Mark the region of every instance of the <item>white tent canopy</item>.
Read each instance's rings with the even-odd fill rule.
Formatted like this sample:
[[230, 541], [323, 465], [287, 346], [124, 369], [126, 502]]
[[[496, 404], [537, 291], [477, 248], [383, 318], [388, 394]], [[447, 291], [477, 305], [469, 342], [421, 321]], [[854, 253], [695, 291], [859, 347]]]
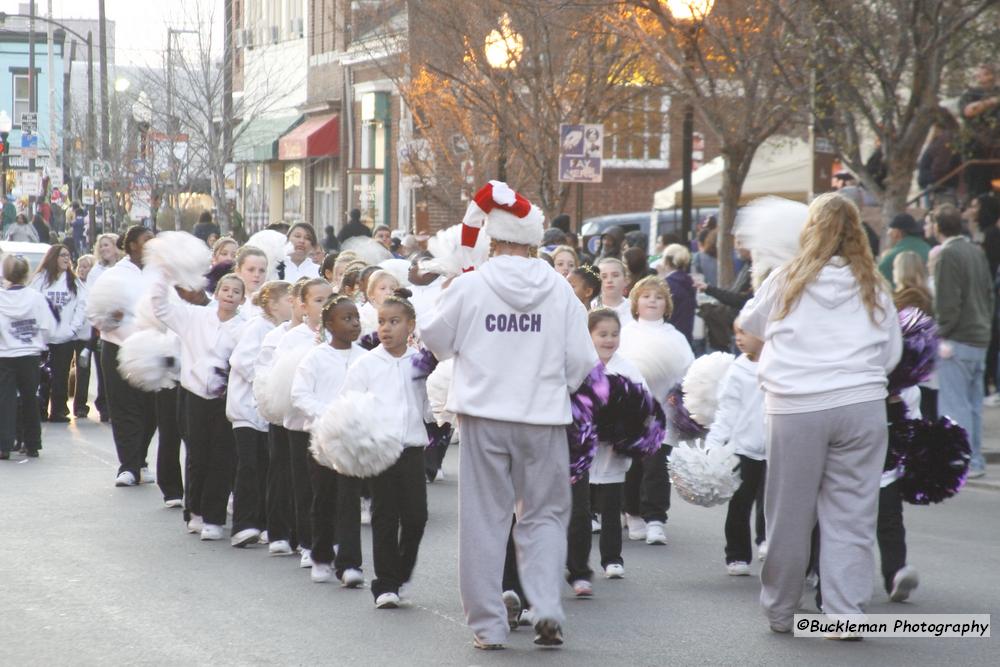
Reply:
[[[791, 137], [775, 137], [764, 143], [757, 151], [743, 186], [740, 203], [744, 204], [757, 197], [773, 195], [807, 203], [812, 183], [811, 147], [808, 141]], [[692, 173], [692, 200], [694, 206], [705, 206], [718, 205], [722, 181], [723, 159], [720, 155]], [[681, 206], [682, 181], [678, 181], [654, 194], [653, 208], [657, 210], [668, 209]]]

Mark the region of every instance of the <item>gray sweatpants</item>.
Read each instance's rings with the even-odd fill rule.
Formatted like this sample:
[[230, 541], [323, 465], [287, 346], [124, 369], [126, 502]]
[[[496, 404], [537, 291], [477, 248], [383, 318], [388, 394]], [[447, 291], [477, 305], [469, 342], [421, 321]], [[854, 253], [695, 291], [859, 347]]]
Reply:
[[509, 632], [501, 585], [512, 512], [516, 514], [517, 521], [513, 532], [522, 587], [531, 602], [536, 620], [547, 619], [564, 622], [561, 598], [567, 547], [567, 532], [571, 503], [567, 434], [564, 426], [536, 426], [460, 415], [458, 420], [461, 437], [459, 490], [459, 561], [460, 589], [467, 622], [477, 637], [486, 643], [504, 643]]
[[887, 447], [887, 421], [884, 401], [872, 401], [812, 413], [768, 415], [768, 464], [765, 488], [765, 512], [768, 553], [762, 571], [761, 603], [772, 626], [790, 629], [802, 591], [809, 559], [811, 533], [818, 519], [821, 537], [820, 564], [824, 612], [828, 614], [859, 614], [871, 598], [874, 573], [874, 549], [880, 477]]

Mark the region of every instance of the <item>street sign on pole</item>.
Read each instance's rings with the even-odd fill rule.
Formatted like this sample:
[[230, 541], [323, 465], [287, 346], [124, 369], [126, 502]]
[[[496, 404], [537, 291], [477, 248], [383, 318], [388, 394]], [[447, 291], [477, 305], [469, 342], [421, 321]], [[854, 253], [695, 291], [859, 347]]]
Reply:
[[20, 126], [22, 133], [34, 133], [37, 128], [37, 112], [25, 112], [21, 113]]
[[22, 131], [21, 138], [21, 156], [25, 159], [36, 159], [38, 155], [38, 136], [29, 132]]
[[40, 173], [35, 171], [17, 171], [17, 184], [22, 196], [41, 196], [42, 178]]
[[559, 182], [576, 183], [602, 183], [602, 170], [604, 131], [602, 124], [560, 124]]
[[88, 176], [82, 176], [82, 201], [84, 205], [90, 206], [95, 204], [95, 200], [94, 181], [92, 177]]

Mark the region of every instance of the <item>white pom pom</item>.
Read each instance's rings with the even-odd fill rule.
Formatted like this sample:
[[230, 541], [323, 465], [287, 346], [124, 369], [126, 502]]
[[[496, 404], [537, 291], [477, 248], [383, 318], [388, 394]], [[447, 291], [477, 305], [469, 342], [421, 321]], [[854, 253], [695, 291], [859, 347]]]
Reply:
[[386, 470], [398, 460], [403, 450], [402, 443], [386, 430], [384, 416], [378, 406], [374, 394], [348, 391], [333, 401], [321, 417], [313, 425], [310, 450], [317, 462], [344, 475], [361, 478], [372, 477]]
[[123, 378], [132, 386], [143, 391], [155, 391], [172, 388], [179, 380], [181, 347], [179, 338], [174, 334], [161, 332], [155, 329], [147, 329], [138, 331], [127, 338], [120, 347], [118, 355], [118, 367]]
[[714, 420], [716, 410], [718, 403], [718, 393], [722, 379], [735, 359], [734, 355], [723, 352], [716, 352], [696, 359], [689, 368], [682, 383], [682, 388], [684, 395], [684, 404], [693, 419], [705, 428], [709, 428]]
[[274, 230], [262, 230], [252, 235], [248, 240], [245, 245], [257, 248], [264, 252], [267, 258], [268, 266], [267, 280], [274, 280], [278, 278], [277, 269], [277, 265], [285, 259], [286, 254], [285, 249], [287, 241], [286, 236]]
[[258, 412], [269, 424], [281, 424], [283, 421], [283, 416], [271, 411], [270, 396], [269, 387], [270, 369], [264, 369], [255, 371], [252, 384], [252, 391]]
[[274, 362], [258, 390], [258, 377], [254, 381], [254, 395], [257, 400], [259, 413], [271, 423], [281, 424], [292, 410], [291, 395], [291, 388], [295, 371], [301, 361], [313, 346], [306, 343], [287, 350], [279, 350]]
[[410, 261], [403, 259], [393, 258], [381, 261], [377, 266], [388, 272], [397, 279], [401, 286], [407, 287], [411, 284], [409, 278]]
[[87, 296], [86, 310], [87, 316], [92, 325], [103, 331], [112, 331], [118, 328], [124, 319], [136, 315], [132, 311], [133, 305], [130, 300], [134, 279], [123, 271], [113, 271], [102, 275], [88, 291]]
[[706, 449], [700, 441], [683, 442], [673, 447], [669, 460], [668, 468], [673, 486], [680, 496], [692, 504], [708, 507], [728, 502], [740, 485], [739, 460], [729, 446], [715, 447]]
[[388, 259], [392, 259], [392, 254], [383, 245], [371, 238], [363, 236], [356, 236], [348, 239], [342, 244], [342, 251], [350, 251], [356, 253], [359, 260], [370, 266], [378, 265], [379, 263]]
[[207, 281], [204, 275], [211, 266], [211, 252], [205, 242], [186, 232], [168, 231], [160, 234], [147, 242], [144, 248], [144, 261], [152, 266], [158, 267], [165, 275], [182, 288], [193, 290], [204, 289]]
[[516, 199], [516, 193], [509, 185], [504, 182], [498, 181], [490, 181], [492, 188], [492, 198], [495, 203], [502, 206], [509, 206], [515, 203]]
[[[457, 224], [439, 231], [427, 241], [427, 249], [433, 255], [432, 259], [421, 261], [420, 266], [421, 270], [445, 276], [456, 276], [461, 274], [467, 260], [466, 252], [470, 250], [461, 246], [462, 224]], [[471, 265], [476, 269], [487, 261], [489, 254], [490, 239], [485, 230], [480, 230], [475, 246], [472, 250]]]
[[426, 387], [429, 403], [436, 422], [440, 426], [446, 423], [457, 424], [456, 416], [447, 410], [446, 406], [452, 382], [454, 359], [447, 359], [440, 362], [426, 380]]
[[652, 327], [628, 326], [628, 334], [621, 337], [620, 353], [635, 365], [658, 400], [664, 400], [668, 391], [678, 382], [682, 380], [691, 358], [689, 349], [685, 350], [664, 335], [663, 331]]
[[734, 233], [744, 247], [751, 249], [754, 286], [758, 287], [769, 272], [785, 264], [795, 257], [799, 250], [799, 238], [808, 216], [808, 207], [804, 204], [774, 196], [760, 197], [738, 210]]

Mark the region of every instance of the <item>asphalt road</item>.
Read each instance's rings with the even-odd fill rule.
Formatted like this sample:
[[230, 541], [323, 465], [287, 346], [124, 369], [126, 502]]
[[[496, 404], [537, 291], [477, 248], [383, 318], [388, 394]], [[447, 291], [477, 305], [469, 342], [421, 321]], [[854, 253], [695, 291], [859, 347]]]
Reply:
[[[722, 561], [724, 508], [703, 509], [674, 498], [665, 548], [625, 542], [626, 579], [617, 582], [596, 578], [594, 599], [575, 601], [566, 587], [566, 646], [560, 651], [538, 651], [527, 628], [514, 633], [505, 652], [483, 653], [472, 648], [470, 632], [465, 628], [457, 587], [457, 447], [450, 450], [446, 464], [448, 479], [429, 487], [430, 518], [415, 575], [411, 609], [376, 611], [369, 592], [312, 583], [294, 559], [268, 557], [264, 547], [236, 551], [225, 542], [205, 543], [185, 533], [179, 511], [164, 508], [156, 485], [122, 489], [113, 487], [116, 462], [109, 427], [90, 420], [78, 425], [45, 425], [43, 456], [31, 461], [19, 455], [0, 465], [0, 665], [179, 664], [521, 665], [798, 664], [812, 665], [997, 664], [996, 639], [872, 639], [850, 644], [772, 635], [759, 610], [757, 577], [726, 577]], [[881, 590], [875, 592], [871, 613], [988, 613], [1000, 610], [1000, 492], [968, 487], [956, 498], [935, 507], [905, 507], [911, 564], [919, 569], [922, 583], [909, 604], [889, 604]], [[369, 541], [365, 534], [366, 575], [371, 576]]]

